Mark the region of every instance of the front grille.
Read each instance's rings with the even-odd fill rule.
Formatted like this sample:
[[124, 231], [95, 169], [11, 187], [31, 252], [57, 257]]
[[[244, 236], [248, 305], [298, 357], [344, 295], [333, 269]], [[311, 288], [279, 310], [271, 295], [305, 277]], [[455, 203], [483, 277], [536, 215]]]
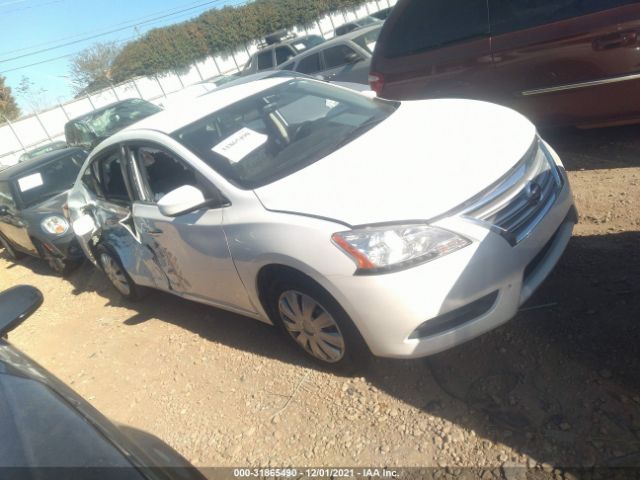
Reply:
[[556, 200], [562, 186], [562, 178], [550, 154], [543, 144], [537, 140], [518, 165], [497, 184], [484, 194], [480, 200], [464, 211], [464, 216], [487, 224], [507, 239], [511, 245], [515, 245], [526, 238], [547, 213]]

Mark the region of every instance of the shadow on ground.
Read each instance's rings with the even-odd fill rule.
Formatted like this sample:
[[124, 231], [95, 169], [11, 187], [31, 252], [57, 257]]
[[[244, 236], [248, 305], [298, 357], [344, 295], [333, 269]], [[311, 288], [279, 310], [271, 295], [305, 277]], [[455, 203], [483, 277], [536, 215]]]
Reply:
[[[599, 236], [574, 237], [556, 270], [512, 322], [477, 339], [438, 355], [415, 361], [375, 360], [360, 374], [378, 388], [413, 406], [472, 430], [480, 437], [505, 444], [540, 461], [560, 466], [624, 465], [640, 466], [640, 293], [640, 231]], [[152, 291], [148, 297], [136, 304], [126, 304], [137, 311], [125, 324], [133, 325], [155, 318], [178, 325], [208, 340], [284, 362], [315, 368], [314, 364], [302, 357], [276, 329], [243, 317]], [[77, 292], [96, 290], [108, 299], [110, 305], [123, 305], [121, 298], [105, 281], [103, 274], [86, 266], [69, 278]]]
[[571, 171], [639, 167], [640, 163], [640, 125], [631, 125], [631, 126], [585, 130], [572, 128], [551, 130], [540, 132], [544, 139], [557, 150], [567, 170]]

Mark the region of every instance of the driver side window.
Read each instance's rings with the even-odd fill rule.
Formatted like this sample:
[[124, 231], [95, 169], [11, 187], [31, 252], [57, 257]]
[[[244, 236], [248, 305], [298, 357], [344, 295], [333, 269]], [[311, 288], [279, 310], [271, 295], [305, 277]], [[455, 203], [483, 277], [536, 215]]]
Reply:
[[193, 168], [172, 154], [163, 149], [150, 146], [145, 146], [135, 149], [135, 155], [143, 181], [146, 185], [147, 195], [151, 203], [156, 203], [166, 194], [180, 187], [188, 185], [198, 188], [206, 198], [216, 198], [220, 196]]

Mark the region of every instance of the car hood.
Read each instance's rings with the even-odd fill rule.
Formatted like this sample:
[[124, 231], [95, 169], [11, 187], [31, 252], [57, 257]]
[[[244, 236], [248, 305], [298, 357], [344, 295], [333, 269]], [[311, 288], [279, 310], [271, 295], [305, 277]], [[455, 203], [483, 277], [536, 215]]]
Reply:
[[352, 225], [361, 225], [394, 221], [431, 219], [460, 205], [498, 180], [524, 156], [536, 138], [536, 129], [525, 117], [507, 108], [480, 101], [447, 99], [405, 102], [387, 119], [331, 155], [295, 173], [255, 191], [266, 209], [324, 217]]
[[34, 213], [41, 214], [52, 214], [63, 215], [63, 205], [67, 202], [69, 191], [64, 191], [66, 192], [61, 193], [42, 202], [32, 206], [28, 208], [29, 211]]

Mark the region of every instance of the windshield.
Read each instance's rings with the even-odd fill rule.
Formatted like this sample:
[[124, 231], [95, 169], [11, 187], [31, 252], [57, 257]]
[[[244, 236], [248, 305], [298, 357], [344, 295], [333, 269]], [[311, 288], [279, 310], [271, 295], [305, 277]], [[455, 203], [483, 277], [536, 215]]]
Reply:
[[85, 122], [94, 134], [99, 138], [105, 138], [121, 130], [134, 123], [160, 111], [161, 108], [151, 103], [141, 100], [132, 100], [119, 103], [91, 115]]
[[66, 191], [70, 189], [73, 185], [86, 157], [86, 153], [79, 151], [74, 151], [40, 166], [24, 174], [15, 180], [15, 189], [19, 196], [25, 209]]
[[375, 99], [370, 99], [358, 93], [312, 80], [298, 79], [277, 86], [254, 95], [199, 120], [175, 132], [172, 136], [205, 161], [214, 169], [239, 187], [246, 189], [258, 188], [293, 173], [330, 154], [388, 117], [397, 107], [396, 103]]
[[381, 27], [367, 32], [357, 37], [353, 38], [353, 42], [360, 46], [371, 54], [373, 54], [379, 36], [381, 31]]

